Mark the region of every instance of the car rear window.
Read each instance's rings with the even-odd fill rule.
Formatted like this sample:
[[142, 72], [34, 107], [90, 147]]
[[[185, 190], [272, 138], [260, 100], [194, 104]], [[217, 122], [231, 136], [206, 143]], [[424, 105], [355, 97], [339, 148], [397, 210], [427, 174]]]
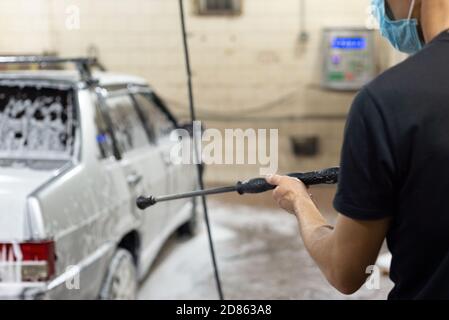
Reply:
[[73, 155], [75, 142], [76, 116], [74, 97], [74, 90], [69, 87], [57, 87], [34, 85], [2, 84], [0, 86], [0, 165], [8, 161], [26, 160], [57, 161], [69, 160]]

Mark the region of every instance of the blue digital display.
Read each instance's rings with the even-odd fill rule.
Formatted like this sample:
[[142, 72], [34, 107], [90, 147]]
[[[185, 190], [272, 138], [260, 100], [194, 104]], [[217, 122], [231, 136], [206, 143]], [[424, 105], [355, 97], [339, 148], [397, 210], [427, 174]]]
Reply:
[[362, 50], [366, 48], [366, 39], [362, 37], [337, 37], [332, 40], [331, 46], [333, 49], [350, 50]]

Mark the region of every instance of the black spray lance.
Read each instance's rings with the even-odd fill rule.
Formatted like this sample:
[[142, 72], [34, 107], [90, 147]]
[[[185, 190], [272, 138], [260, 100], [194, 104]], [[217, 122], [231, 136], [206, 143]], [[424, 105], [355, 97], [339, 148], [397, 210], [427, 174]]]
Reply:
[[[136, 203], [139, 208], [143, 210], [160, 202], [168, 201], [187, 198], [232, 192], [236, 192], [241, 195], [246, 194], [256, 194], [275, 189], [275, 186], [268, 184], [264, 178], [255, 178], [242, 182], [238, 182], [232, 186], [222, 187], [204, 190], [200, 190], [196, 191], [178, 194], [159, 196], [158, 197], [152, 196], [147, 197], [141, 196], [136, 200]], [[335, 167], [317, 171], [302, 173], [296, 173], [288, 174], [288, 176], [296, 178], [302, 181], [307, 186], [322, 184], [336, 184], [338, 180], [339, 167]]]

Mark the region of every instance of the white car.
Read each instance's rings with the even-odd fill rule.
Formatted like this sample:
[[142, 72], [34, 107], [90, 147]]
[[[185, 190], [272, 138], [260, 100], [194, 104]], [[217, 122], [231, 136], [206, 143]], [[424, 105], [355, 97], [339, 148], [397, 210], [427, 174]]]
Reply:
[[186, 233], [192, 232], [195, 224], [195, 204], [192, 199], [161, 203], [145, 211], [138, 210], [134, 201], [140, 195], [176, 193], [196, 189], [196, 174], [194, 165], [173, 165], [170, 160], [170, 151], [175, 142], [169, 139], [170, 132], [178, 126], [177, 121], [147, 83], [141, 78], [104, 72], [90, 73], [92, 61], [88, 59], [64, 59], [40, 57], [0, 57], [0, 66], [19, 64], [53, 66], [72, 62], [78, 70], [44, 70], [6, 71], [0, 73], [0, 298], [39, 299], [95, 299], [134, 298], [139, 281], [147, 272], [158, 251], [168, 236], [176, 230]]

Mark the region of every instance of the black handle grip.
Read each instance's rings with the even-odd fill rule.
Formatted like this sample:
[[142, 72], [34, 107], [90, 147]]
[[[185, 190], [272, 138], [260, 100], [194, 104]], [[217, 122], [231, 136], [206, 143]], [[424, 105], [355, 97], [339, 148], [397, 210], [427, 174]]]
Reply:
[[309, 185], [328, 184], [334, 184], [338, 183], [339, 167], [335, 167], [331, 168], [325, 169], [318, 171], [303, 173], [297, 173], [289, 174], [289, 176], [297, 178], [300, 180], [306, 185], [311, 186]]
[[[289, 176], [297, 178], [302, 181], [305, 185], [330, 184], [334, 184], [338, 182], [338, 178], [339, 168], [337, 167], [317, 171], [304, 173], [297, 173], [287, 174]], [[262, 193], [271, 190], [275, 188], [275, 186], [268, 184], [264, 178], [256, 178], [246, 181], [237, 183], [236, 190], [239, 194], [251, 194]]]

